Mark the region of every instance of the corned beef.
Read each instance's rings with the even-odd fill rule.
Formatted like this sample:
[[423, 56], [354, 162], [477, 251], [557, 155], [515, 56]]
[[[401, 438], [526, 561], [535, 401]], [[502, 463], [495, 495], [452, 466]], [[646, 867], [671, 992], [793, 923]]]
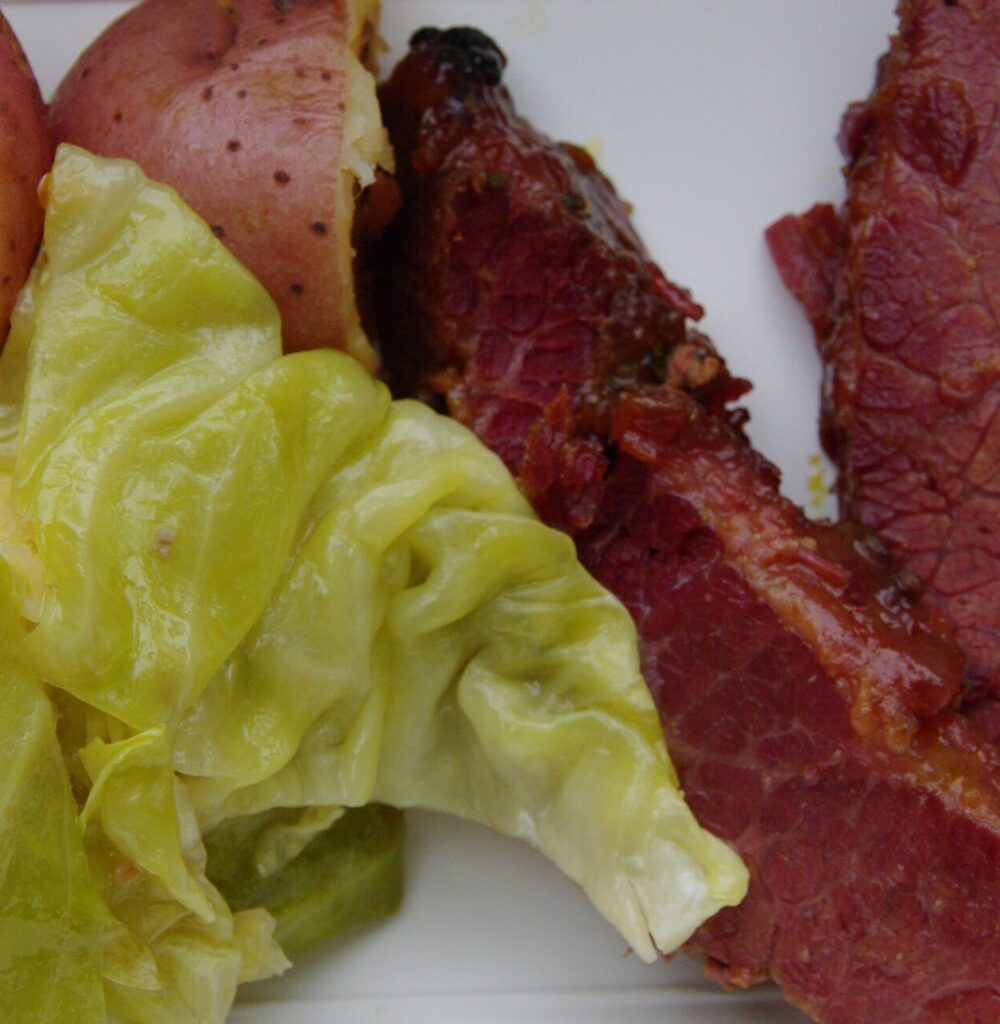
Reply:
[[703, 823], [739, 849], [753, 873], [749, 898], [705, 924], [692, 943], [714, 977], [735, 987], [773, 976], [792, 1001], [826, 1024], [978, 1024], [1000, 1018], [1000, 757], [957, 711], [963, 667], [958, 651], [940, 638], [936, 615], [914, 606], [909, 578], [895, 576], [875, 536], [860, 528], [812, 525], [778, 493], [778, 472], [750, 448], [731, 403], [744, 390], [707, 339], [690, 326], [699, 307], [651, 263], [611, 185], [578, 149], [554, 144], [517, 116], [501, 81], [504, 60], [493, 43], [476, 30], [422, 31], [382, 92], [383, 108], [400, 161], [403, 213], [380, 254], [390, 285], [372, 306], [396, 387], [444, 405], [503, 456], [544, 518], [572, 533], [587, 566], [628, 605], [638, 624], [644, 665], [687, 796]]
[[923, 580], [926, 598], [949, 618], [970, 660], [969, 697], [1000, 692], [1000, 191], [1000, 5], [993, 0], [901, 0], [899, 31], [879, 65], [875, 87], [868, 100], [848, 108], [840, 140], [847, 159], [848, 198], [840, 214], [823, 204], [801, 216], [784, 218], [767, 231], [770, 246], [787, 285], [801, 300], [813, 324], [824, 367], [822, 442], [839, 466], [838, 486], [842, 515], [877, 530], [893, 553]]

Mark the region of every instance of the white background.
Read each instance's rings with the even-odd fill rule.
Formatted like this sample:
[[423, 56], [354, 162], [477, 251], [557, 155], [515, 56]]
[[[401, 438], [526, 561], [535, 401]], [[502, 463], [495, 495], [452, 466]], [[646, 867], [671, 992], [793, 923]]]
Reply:
[[[894, 25], [892, 0], [384, 0], [382, 32], [393, 47], [386, 68], [420, 25], [474, 24], [493, 34], [510, 59], [506, 80], [523, 112], [549, 133], [597, 148], [601, 164], [636, 208], [636, 220], [650, 250], [671, 278], [690, 287], [708, 312], [703, 325], [737, 373], [753, 379], [751, 434], [756, 445], [783, 468], [787, 494], [818, 511], [806, 479], [815, 472], [818, 371], [808, 327], [769, 264], [762, 230], [783, 212], [803, 210], [817, 200], [841, 200], [840, 157], [833, 140], [846, 103], [868, 94], [876, 62]], [[394, 921], [310, 956], [283, 978], [249, 987], [232, 1019], [238, 1024], [345, 1022], [593, 1024], [799, 1024], [806, 1018], [783, 1005], [773, 989], [728, 996], [702, 980], [698, 966], [684, 959], [649, 967], [626, 955], [621, 941], [568, 882], [538, 856], [510, 840], [458, 822], [429, 815], [412, 815], [410, 829], [408, 895], [403, 911]], [[117, 2], [3, 2], [47, 93], [84, 44], [124, 6]]]

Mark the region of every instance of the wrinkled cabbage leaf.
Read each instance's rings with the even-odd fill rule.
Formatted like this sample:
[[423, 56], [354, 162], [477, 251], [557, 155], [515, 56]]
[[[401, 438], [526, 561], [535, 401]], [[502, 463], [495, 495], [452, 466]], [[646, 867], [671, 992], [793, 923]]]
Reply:
[[256, 867], [265, 872], [289, 867], [342, 808], [381, 803], [451, 812], [526, 839], [577, 881], [643, 958], [676, 948], [706, 916], [742, 897], [747, 877], [735, 854], [700, 828], [682, 799], [639, 668], [634, 627], [625, 609], [581, 569], [569, 539], [539, 524], [501, 463], [461, 426], [414, 402], [396, 402], [350, 358], [328, 350], [281, 357], [277, 318], [265, 294], [171, 190], [146, 182], [138, 168], [62, 147], [48, 182], [44, 253], [27, 288], [0, 366], [2, 422], [18, 417], [6, 546], [21, 621], [18, 656], [77, 710], [69, 769], [88, 794], [82, 817], [92, 877], [108, 880], [100, 894], [120, 927], [104, 972], [117, 1012], [129, 1020], [221, 1020], [237, 982], [279, 968], [263, 908], [232, 914], [206, 876], [201, 833], [245, 816], [298, 807], [296, 822], [283, 821]]

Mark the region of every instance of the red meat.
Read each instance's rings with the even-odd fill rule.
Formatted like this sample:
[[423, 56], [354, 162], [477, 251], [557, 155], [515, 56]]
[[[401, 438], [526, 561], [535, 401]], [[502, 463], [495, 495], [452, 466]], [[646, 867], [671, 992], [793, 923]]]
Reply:
[[941, 622], [913, 604], [909, 578], [894, 577], [875, 536], [859, 528], [812, 525], [778, 493], [777, 471], [749, 447], [730, 403], [745, 387], [690, 322], [701, 310], [650, 262], [610, 184], [580, 151], [550, 142], [517, 116], [500, 81], [504, 59], [491, 41], [472, 29], [421, 32], [383, 91], [383, 108], [399, 157], [405, 205], [380, 257], [387, 283], [376, 303], [380, 339], [397, 387], [444, 405], [503, 456], [544, 518], [574, 534], [583, 562], [628, 605], [638, 623], [644, 667], [688, 798], [702, 822], [741, 851], [753, 875], [748, 899], [710, 920], [692, 940], [713, 975], [731, 987], [773, 976], [793, 1001], [827, 1024], [974, 1024], [1000, 1016], [1000, 756], [957, 711], [963, 659], [938, 633]]
[[840, 141], [849, 161], [847, 203], [839, 216], [827, 205], [776, 223], [767, 235], [785, 282], [801, 299], [814, 326], [825, 369], [822, 428], [824, 444], [839, 466], [838, 487], [843, 515], [877, 529], [893, 553], [924, 580], [927, 598], [949, 617], [968, 653], [978, 689], [1000, 694], [1000, 329], [997, 318], [1000, 277], [1000, 136], [997, 131], [997, 105], [1000, 100], [1000, 6], [993, 0], [902, 0], [899, 30], [881, 63], [872, 96], [847, 110]]

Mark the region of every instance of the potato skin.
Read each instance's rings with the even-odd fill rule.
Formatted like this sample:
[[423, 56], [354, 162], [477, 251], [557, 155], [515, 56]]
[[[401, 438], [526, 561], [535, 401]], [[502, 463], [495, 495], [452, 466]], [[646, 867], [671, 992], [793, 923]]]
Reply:
[[37, 194], [38, 183], [51, 165], [53, 148], [46, 123], [46, 112], [37, 83], [23, 52], [10, 26], [0, 13], [0, 345], [6, 339], [13, 305], [33, 263], [41, 237], [44, 213]]
[[[346, 0], [146, 0], [117, 21], [81, 55], [52, 100], [50, 122], [56, 141], [70, 141], [103, 156], [133, 158], [149, 176], [172, 185], [267, 288], [281, 310], [285, 350], [331, 346], [351, 350], [359, 345], [344, 334], [344, 288], [354, 289], [339, 271], [335, 225], [343, 190], [339, 187], [346, 98], [345, 67], [348, 54], [349, 11]], [[371, 351], [351, 353], [372, 365]]]

